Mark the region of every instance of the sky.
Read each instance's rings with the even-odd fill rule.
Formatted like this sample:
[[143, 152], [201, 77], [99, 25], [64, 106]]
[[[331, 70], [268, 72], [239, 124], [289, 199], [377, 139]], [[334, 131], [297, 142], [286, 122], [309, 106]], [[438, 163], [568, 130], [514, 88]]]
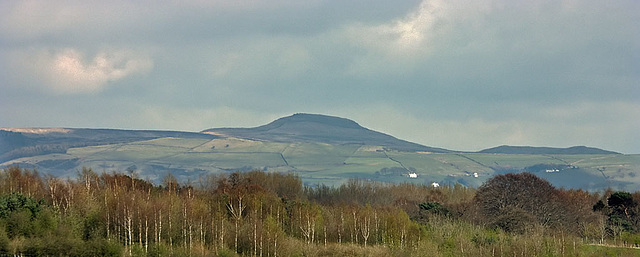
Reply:
[[294, 113], [315, 113], [349, 118], [368, 128], [424, 145], [455, 150], [474, 151], [501, 145], [519, 145], [561, 147], [584, 145], [625, 153], [640, 154], [640, 1], [562, 0], [399, 0], [349, 0], [236, 0], [232, 1], [128, 0], [90, 1], [0, 0], [0, 127], [55, 127], [141, 129], [195, 131], [219, 127], [255, 127]]

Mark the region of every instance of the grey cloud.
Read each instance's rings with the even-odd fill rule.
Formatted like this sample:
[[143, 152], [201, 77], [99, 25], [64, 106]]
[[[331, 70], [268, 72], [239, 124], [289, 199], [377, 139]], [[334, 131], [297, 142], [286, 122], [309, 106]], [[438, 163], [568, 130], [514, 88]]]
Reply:
[[[508, 143], [565, 146], [592, 142], [619, 151], [640, 152], [631, 128], [640, 125], [630, 120], [638, 116], [640, 40], [636, 27], [640, 20], [640, 7], [636, 1], [537, 1], [529, 2], [498, 0], [475, 1], [317, 1], [208, 2], [154, 2], [148, 1], [70, 2], [53, 6], [44, 1], [0, 2], [0, 54], [31, 49], [73, 49], [84, 54], [84, 67], [89, 67], [96, 56], [105, 51], [126, 50], [130, 59], [153, 61], [153, 68], [115, 79], [85, 99], [80, 96], [53, 96], [39, 91], [43, 82], [32, 79], [33, 74], [3, 58], [0, 65], [7, 67], [0, 72], [0, 88], [10, 93], [0, 96], [3, 113], [0, 122], [12, 126], [37, 124], [54, 126], [81, 125], [170, 129], [260, 124], [276, 117], [302, 111], [341, 115], [371, 123], [373, 128], [424, 144], [461, 149], [488, 147]], [[59, 121], [48, 119], [55, 112], [73, 112], [72, 106], [95, 105], [86, 115], [67, 114]], [[46, 102], [53, 108], [25, 111], [39, 100]], [[457, 126], [479, 128], [463, 132], [454, 130]], [[411, 129], [401, 128], [402, 121], [410, 124]], [[166, 121], [180, 117], [174, 126]], [[15, 7], [30, 2], [32, 6]], [[609, 126], [599, 125], [603, 119]], [[573, 131], [572, 137], [562, 136]]]

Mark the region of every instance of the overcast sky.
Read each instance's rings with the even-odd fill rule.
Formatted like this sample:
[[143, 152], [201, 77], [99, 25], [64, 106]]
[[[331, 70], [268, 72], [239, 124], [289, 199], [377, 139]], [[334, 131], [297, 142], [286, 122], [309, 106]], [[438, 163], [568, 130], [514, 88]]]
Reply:
[[332, 115], [353, 119], [365, 127], [421, 144], [456, 150], [479, 150], [504, 144], [561, 147], [585, 145], [626, 153], [640, 153], [640, 0], [566, 0], [532, 1], [508, 0], [344, 1], [332, 0], [190, 1], [120, 0], [96, 1], [0, 0], [0, 127], [79, 127], [199, 131], [210, 128], [259, 126], [280, 117], [302, 112]]

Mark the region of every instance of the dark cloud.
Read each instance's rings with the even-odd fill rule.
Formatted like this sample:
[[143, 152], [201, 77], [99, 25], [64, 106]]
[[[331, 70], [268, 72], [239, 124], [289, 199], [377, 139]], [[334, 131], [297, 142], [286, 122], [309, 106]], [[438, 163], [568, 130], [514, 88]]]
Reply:
[[[423, 144], [466, 150], [474, 150], [504, 144], [566, 146], [587, 144], [616, 151], [638, 153], [637, 129], [640, 121], [640, 39], [636, 27], [640, 22], [640, 5], [635, 1], [548, 1], [516, 2], [503, 0], [469, 1], [317, 1], [167, 1], [160, 3], [150, 1], [68, 2], [64, 4], [41, 1], [5, 1], [0, 4], [0, 88], [1, 126], [70, 126], [197, 130], [220, 126], [255, 126], [294, 112], [311, 112], [339, 115], [355, 119], [372, 128]], [[79, 113], [78, 106], [92, 106]]]

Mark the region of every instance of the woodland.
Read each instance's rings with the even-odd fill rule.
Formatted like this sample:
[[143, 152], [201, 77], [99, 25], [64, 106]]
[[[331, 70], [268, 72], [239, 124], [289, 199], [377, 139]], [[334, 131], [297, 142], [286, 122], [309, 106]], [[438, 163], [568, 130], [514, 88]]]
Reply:
[[495, 176], [478, 188], [470, 188], [459, 185], [437, 187], [414, 184], [391, 184], [353, 179], [337, 187], [319, 185], [314, 187], [304, 186], [297, 174], [256, 171], [212, 174], [195, 181], [180, 182], [170, 174], [165, 177], [162, 184], [155, 184], [137, 177], [135, 171], [98, 173], [86, 168], [79, 171], [76, 178], [64, 179], [13, 166], [0, 171], [0, 255], [41, 256], [382, 256], [639, 256], [640, 233], [640, 193], [619, 191], [591, 192], [558, 188], [530, 173], [512, 173]]

